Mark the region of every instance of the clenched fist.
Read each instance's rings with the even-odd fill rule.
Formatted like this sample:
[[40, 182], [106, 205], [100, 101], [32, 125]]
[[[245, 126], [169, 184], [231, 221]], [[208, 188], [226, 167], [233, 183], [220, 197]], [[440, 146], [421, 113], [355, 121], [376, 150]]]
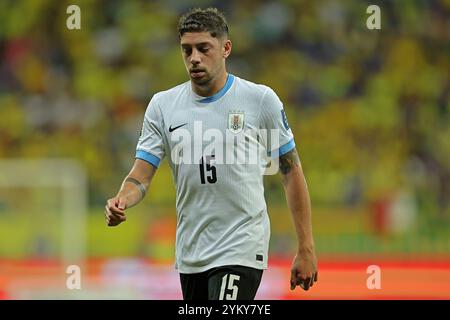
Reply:
[[105, 208], [105, 216], [107, 223], [108, 226], [116, 226], [125, 221], [126, 221], [125, 210], [127, 207], [126, 203], [126, 199], [122, 197], [115, 197], [108, 200], [106, 205]]

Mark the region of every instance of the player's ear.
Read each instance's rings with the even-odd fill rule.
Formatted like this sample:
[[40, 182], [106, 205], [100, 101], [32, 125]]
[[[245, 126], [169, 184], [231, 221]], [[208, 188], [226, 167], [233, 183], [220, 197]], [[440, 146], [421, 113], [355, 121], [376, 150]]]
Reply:
[[231, 54], [232, 44], [231, 40], [227, 39], [225, 39], [223, 43], [222, 49], [223, 53], [223, 56], [225, 59]]

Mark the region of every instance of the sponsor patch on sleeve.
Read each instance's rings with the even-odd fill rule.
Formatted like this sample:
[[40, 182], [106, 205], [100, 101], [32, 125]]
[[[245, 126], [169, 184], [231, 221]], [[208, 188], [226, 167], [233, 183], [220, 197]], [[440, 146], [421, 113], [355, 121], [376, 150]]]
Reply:
[[281, 113], [283, 124], [286, 130], [289, 130], [290, 128], [288, 123], [286, 114], [284, 110], [282, 108]]

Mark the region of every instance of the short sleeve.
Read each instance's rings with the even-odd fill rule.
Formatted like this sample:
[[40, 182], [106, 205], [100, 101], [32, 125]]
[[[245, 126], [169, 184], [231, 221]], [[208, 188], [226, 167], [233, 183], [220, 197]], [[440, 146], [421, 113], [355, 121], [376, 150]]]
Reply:
[[164, 158], [165, 152], [162, 126], [163, 128], [163, 122], [161, 113], [156, 101], [156, 96], [153, 96], [147, 108], [145, 115], [141, 132], [137, 145], [135, 158], [146, 161], [158, 169], [161, 160]]
[[282, 102], [271, 88], [267, 88], [263, 96], [261, 103], [261, 115], [260, 113], [261, 128], [267, 130], [265, 141], [268, 155], [275, 158], [283, 155], [295, 148], [294, 136], [289, 126]]

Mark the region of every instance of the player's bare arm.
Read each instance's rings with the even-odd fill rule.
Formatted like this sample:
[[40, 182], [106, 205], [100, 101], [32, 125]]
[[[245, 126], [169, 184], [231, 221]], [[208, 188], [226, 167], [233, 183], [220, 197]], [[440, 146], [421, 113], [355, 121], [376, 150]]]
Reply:
[[144, 160], [136, 159], [134, 164], [128, 175], [125, 178], [117, 195], [107, 201], [105, 208], [105, 213], [106, 221], [108, 226], [115, 226], [126, 220], [125, 210], [139, 203], [144, 197], [150, 184], [156, 170], [156, 168]]
[[297, 151], [295, 148], [279, 158], [279, 165], [282, 176], [282, 180], [288, 205], [292, 215], [298, 241], [298, 249], [291, 268], [291, 278], [290, 282], [292, 291], [299, 284], [304, 290], [308, 290], [317, 280], [318, 275], [317, 266], [317, 259], [315, 253], [314, 242], [312, 233], [311, 210], [311, 206], [309, 194], [306, 182]]

